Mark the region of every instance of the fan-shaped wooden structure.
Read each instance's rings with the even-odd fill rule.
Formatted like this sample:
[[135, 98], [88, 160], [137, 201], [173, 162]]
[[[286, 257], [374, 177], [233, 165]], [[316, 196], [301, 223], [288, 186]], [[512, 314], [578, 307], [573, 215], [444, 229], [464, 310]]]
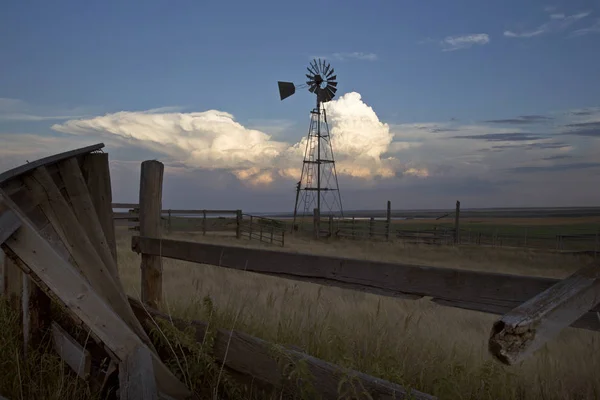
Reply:
[[[0, 245], [5, 254], [3, 277], [5, 293], [16, 306], [22, 305], [23, 325], [26, 341], [35, 341], [41, 333], [51, 328], [55, 346], [67, 362], [82, 377], [103, 375], [105, 383], [111, 374], [119, 374], [120, 399], [169, 397], [179, 399], [188, 398], [192, 392], [166, 368], [132, 309], [119, 278], [116, 257], [114, 225], [112, 219], [110, 174], [107, 154], [102, 152], [103, 144], [98, 144], [28, 163], [0, 174]], [[57, 324], [49, 319], [51, 301], [61, 304], [71, 319], [87, 330], [94, 343], [82, 345]], [[103, 365], [96, 363], [95, 353], [108, 355], [110, 363]]]

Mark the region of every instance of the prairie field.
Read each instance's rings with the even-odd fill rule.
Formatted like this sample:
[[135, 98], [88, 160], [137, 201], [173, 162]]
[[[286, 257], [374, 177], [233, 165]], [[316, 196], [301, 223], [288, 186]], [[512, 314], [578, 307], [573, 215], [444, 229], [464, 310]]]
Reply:
[[[293, 281], [246, 272], [167, 259], [163, 259], [164, 311], [178, 317], [206, 320], [210, 316], [222, 328], [239, 330], [272, 342], [294, 346], [311, 355], [447, 399], [600, 399], [600, 333], [568, 328], [522, 365], [507, 367], [493, 360], [487, 351], [487, 340], [493, 322], [497, 317], [493, 315], [439, 306], [426, 300], [405, 300]], [[286, 238], [286, 251], [340, 256], [356, 258], [557, 278], [563, 278], [578, 269], [595, 262], [593, 257], [528, 249], [408, 246], [398, 242], [370, 242], [344, 241], [318, 242], [291, 236]], [[140, 256], [131, 251], [130, 232], [120, 227], [117, 231], [120, 275], [127, 292], [138, 298], [140, 287]], [[174, 239], [245, 246], [268, 247], [262, 244], [227, 236], [203, 235], [187, 232], [164, 235]], [[206, 306], [207, 297], [211, 306]]]

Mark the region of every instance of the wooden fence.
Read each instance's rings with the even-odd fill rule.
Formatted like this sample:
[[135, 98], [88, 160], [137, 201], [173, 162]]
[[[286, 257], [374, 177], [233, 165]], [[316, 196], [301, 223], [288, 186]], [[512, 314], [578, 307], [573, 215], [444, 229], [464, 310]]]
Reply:
[[[595, 266], [582, 269], [563, 280], [472, 271], [458, 269], [438, 268], [292, 253], [163, 239], [159, 237], [147, 235], [141, 230], [140, 237], [132, 237], [132, 250], [148, 257], [164, 257], [270, 275], [290, 279], [334, 286], [382, 295], [412, 299], [430, 297], [433, 302], [441, 305], [503, 315], [491, 328], [489, 350], [496, 359], [506, 364], [512, 365], [522, 360], [553, 338], [563, 329], [570, 327], [600, 331], [600, 268]], [[150, 287], [161, 287], [160, 276], [154, 273]], [[318, 236], [320, 221], [315, 211], [315, 230]], [[158, 208], [151, 216], [158, 221], [159, 215]]]
[[[200, 232], [204, 235], [211, 232], [216, 233], [230, 232], [238, 238], [246, 238], [250, 240], [257, 240], [263, 243], [284, 246], [285, 242], [285, 223], [274, 219], [242, 213], [242, 210], [183, 210], [163, 209], [160, 213], [160, 226], [168, 232], [178, 232], [187, 231]], [[112, 203], [112, 209], [130, 209], [126, 212], [113, 212], [115, 221], [127, 221], [130, 229], [139, 231], [139, 203]]]
[[268, 218], [246, 214], [241, 214], [238, 220], [239, 237], [245, 237], [251, 240], [257, 240], [264, 243], [275, 244], [283, 247], [285, 243], [285, 232], [286, 228], [283, 222]]
[[[141, 254], [141, 303], [126, 296], [118, 276], [107, 155], [93, 153], [104, 146], [97, 145], [33, 162], [0, 175], [0, 245], [7, 257], [3, 270], [4, 292], [22, 312], [25, 343], [33, 343], [51, 329], [55, 349], [80, 377], [105, 387], [116, 376], [121, 399], [155, 398], [189, 399], [190, 391], [163, 363], [147, 333], [149, 318], [171, 319], [155, 309], [162, 305], [162, 257], [189, 261], [388, 296], [415, 299], [426, 297], [441, 305], [503, 315], [490, 327], [489, 352], [501, 363], [512, 365], [520, 362], [568, 327], [600, 331], [600, 267], [587, 267], [562, 280], [380, 262], [163, 239], [160, 233], [163, 165], [156, 161], [144, 161], [141, 168], [139, 212], [140, 234], [132, 238], [132, 250]], [[282, 346], [280, 350], [293, 363], [303, 361], [312, 375], [310, 382], [319, 396], [326, 399], [336, 399], [356, 382], [375, 399], [401, 398], [430, 399], [435, 397], [331, 364]], [[213, 355], [228, 369], [279, 388], [285, 376], [269, 343], [238, 332], [218, 331]], [[57, 324], [50, 310], [50, 301], [58, 303], [75, 326], [83, 326], [92, 343], [74, 334], [70, 325]], [[207, 329], [206, 323], [198, 321], [191, 324], [200, 340]], [[103, 357], [111, 360], [108, 368], [99, 370], [95, 367]], [[176, 326], [189, 326], [182, 321], [172, 320]]]

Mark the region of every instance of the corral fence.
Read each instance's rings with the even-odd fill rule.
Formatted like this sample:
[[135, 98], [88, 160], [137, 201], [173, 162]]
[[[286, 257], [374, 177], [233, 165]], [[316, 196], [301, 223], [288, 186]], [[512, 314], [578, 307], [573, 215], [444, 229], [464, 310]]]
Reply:
[[[167, 232], [202, 232], [203, 236], [209, 233], [234, 235], [239, 239], [244, 238], [274, 245], [285, 246], [285, 223], [274, 219], [242, 213], [242, 210], [210, 210], [206, 209], [200, 210], [182, 209], [178, 210], [170, 209], [163, 209], [160, 213], [160, 225]], [[113, 212], [114, 218], [116, 223], [125, 221], [130, 230], [139, 231], [140, 227], [139, 212], [140, 214], [139, 204], [131, 203], [112, 203], [112, 209], [128, 209], [128, 212]]]
[[[461, 228], [460, 201], [456, 202], [456, 209], [436, 218], [416, 219], [391, 216], [391, 204], [388, 200], [387, 216], [341, 218], [337, 216], [321, 216], [318, 209], [314, 209], [310, 229], [303, 228], [304, 232], [309, 233], [316, 238], [341, 238], [361, 240], [390, 240], [394, 238], [404, 243], [445, 246], [450, 245], [462, 245], [500, 247], [519, 247], [588, 253], [592, 253], [596, 256], [600, 251], [600, 226], [592, 224], [577, 226], [564, 225], [554, 226], [546, 224], [532, 225], [506, 224], [489, 222], [480, 225], [470, 222]], [[453, 217], [453, 221], [443, 220], [447, 217]], [[402, 222], [394, 221], [401, 218]]]
[[283, 247], [285, 243], [285, 232], [286, 228], [285, 223], [277, 220], [263, 217], [246, 214], [241, 214], [241, 218], [238, 219], [239, 233], [240, 237], [245, 237], [251, 240], [257, 240], [264, 243], [275, 244]]

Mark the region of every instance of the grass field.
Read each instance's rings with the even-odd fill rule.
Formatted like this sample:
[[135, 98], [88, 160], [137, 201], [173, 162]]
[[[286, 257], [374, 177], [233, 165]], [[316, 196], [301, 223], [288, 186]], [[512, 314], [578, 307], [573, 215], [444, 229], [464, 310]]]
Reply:
[[[437, 306], [426, 299], [415, 301], [391, 298], [209, 266], [164, 259], [164, 311], [178, 317], [210, 320], [213, 326], [242, 331], [272, 342], [292, 345], [314, 356], [435, 395], [442, 399], [600, 399], [600, 333], [568, 328], [535, 355], [518, 366], [506, 367], [493, 360], [487, 353], [487, 340], [495, 315]], [[585, 255], [563, 254], [538, 250], [472, 246], [456, 247], [409, 246], [401, 243], [344, 241], [319, 242], [288, 235], [285, 250], [375, 260], [559, 278], [563, 278], [581, 267], [595, 263], [592, 257]], [[0, 343], [0, 373], [4, 377], [0, 382], [0, 394], [14, 398], [82, 399], [95, 397], [82, 383], [65, 372], [65, 366], [51, 353], [33, 353], [25, 360], [15, 357], [21, 340], [19, 327], [6, 309], [2, 307], [0, 314], [3, 333]], [[140, 257], [131, 251], [130, 238], [133, 232], [119, 226], [117, 230], [120, 277], [128, 293], [138, 298], [140, 287]], [[196, 363], [188, 365], [192, 388], [205, 397], [214, 388], [220, 366], [204, 355], [198, 355]], [[176, 239], [256, 247], [268, 247], [255, 242], [240, 241], [230, 236], [181, 232], [167, 235]], [[252, 398], [279, 398], [277, 394], [259, 395], [255, 392]], [[243, 394], [231, 398], [250, 398]]]
[[[165, 311], [184, 318], [207, 319], [210, 312], [220, 327], [240, 330], [273, 342], [293, 345], [314, 356], [436, 395], [443, 399], [600, 399], [600, 333], [569, 329], [520, 366], [505, 367], [492, 360], [487, 351], [487, 338], [495, 316], [486, 314], [438, 306], [425, 300], [411, 301], [384, 297], [220, 268], [164, 259], [164, 275]], [[430, 247], [403, 246], [398, 243], [373, 243], [337, 241], [329, 244], [289, 237], [286, 244], [290, 251], [296, 251], [437, 266], [562, 278], [595, 260], [587, 256], [555, 254], [526, 249]], [[135, 295], [139, 293], [139, 256], [130, 251], [129, 231], [119, 230], [119, 263], [121, 277], [129, 293]], [[229, 237], [202, 236], [190, 233], [171, 234], [176, 239], [255, 246], [262, 245]], [[211, 306], [207, 308], [205, 299], [208, 295]]]

